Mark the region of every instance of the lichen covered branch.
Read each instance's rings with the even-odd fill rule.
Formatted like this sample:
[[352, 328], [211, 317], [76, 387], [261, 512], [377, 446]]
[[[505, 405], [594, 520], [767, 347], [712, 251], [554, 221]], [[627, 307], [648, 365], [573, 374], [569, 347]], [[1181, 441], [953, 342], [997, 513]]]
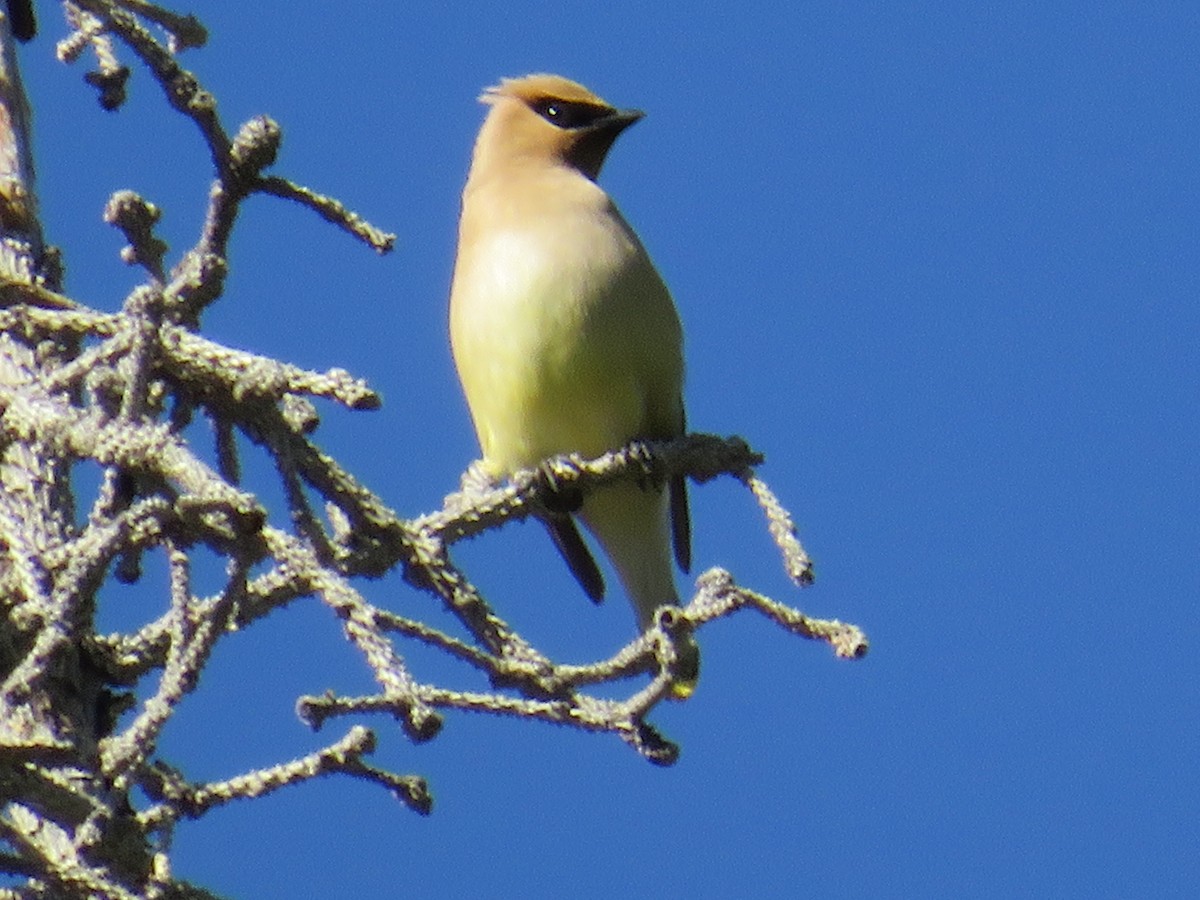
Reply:
[[[200, 687], [213, 650], [234, 631], [271, 627], [271, 613], [292, 603], [320, 604], [344, 637], [347, 657], [371, 672], [375, 686], [364, 696], [316, 692], [297, 701], [299, 718], [316, 730], [333, 718], [387, 715], [412, 743], [433, 740], [459, 710], [542, 722], [615, 737], [655, 765], [673, 764], [680, 750], [648, 720], [674, 686], [682, 648], [718, 619], [752, 608], [791, 633], [829, 644], [839, 657], [860, 658], [868, 645], [856, 626], [815, 618], [739, 585], [722, 569], [705, 572], [686, 606], [660, 609], [651, 627], [622, 648], [597, 648], [594, 663], [563, 663], [533, 645], [502, 613], [511, 599], [485, 596], [453, 559], [457, 542], [551, 511], [550, 487], [586, 493], [621, 480], [649, 484], [730, 477], [746, 485], [761, 507], [793, 582], [810, 584], [813, 571], [788, 513], [755, 471], [763, 459], [741, 439], [698, 435], [616, 449], [600, 458], [559, 457], [496, 485], [471, 471], [438, 511], [406, 518], [320, 446], [316, 438], [322, 402], [360, 411], [380, 408], [378, 393], [341, 368], [319, 373], [218, 343], [200, 334], [204, 312], [225, 293], [228, 244], [243, 206], [263, 194], [294, 200], [381, 252], [395, 241], [341, 203], [265, 170], [275, 164], [283, 134], [271, 118], [256, 116], [231, 133], [198, 77], [178, 64], [177, 53], [206, 42], [201, 24], [142, 0], [69, 0], [60, 57], [71, 62], [90, 49], [98, 67], [88, 77], [109, 109], [121, 105], [130, 72], [118, 59], [130, 53], [161, 88], [170, 107], [193, 122], [212, 159], [211, 184], [194, 243], [176, 254], [155, 232], [162, 211], [131, 191], [115, 193], [103, 217], [125, 237], [122, 260], [140, 270], [143, 282], [103, 313], [62, 294], [29, 218], [16, 217], [31, 263], [0, 268], [0, 647], [0, 873], [28, 879], [29, 896], [92, 897], [202, 896], [169, 873], [171, 831], [182, 821], [318, 777], [344, 774], [383, 787], [417, 813], [429, 813], [433, 799], [422, 778], [369, 766], [377, 736], [357, 723], [335, 741], [298, 758], [200, 785], [182, 776], [187, 761], [162, 758], [159, 739], [186, 696]], [[124, 585], [139, 581], [144, 559], [166, 563], [164, 598], [135, 628], [99, 634], [97, 608], [125, 600]], [[418, 644], [445, 655], [463, 676], [457, 684], [432, 684], [405, 655]], [[201, 553], [224, 562], [224, 579], [199, 596], [194, 568]], [[416, 591], [432, 596], [446, 613], [434, 626], [413, 610]], [[376, 579], [398, 570], [408, 585]]]

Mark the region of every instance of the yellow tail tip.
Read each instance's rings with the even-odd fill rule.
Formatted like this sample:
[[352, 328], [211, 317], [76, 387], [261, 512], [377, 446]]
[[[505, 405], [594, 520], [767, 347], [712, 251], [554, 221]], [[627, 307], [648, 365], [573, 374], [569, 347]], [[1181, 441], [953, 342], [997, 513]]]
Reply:
[[671, 700], [682, 701], [689, 699], [696, 690], [700, 673], [700, 649], [693, 637], [689, 634], [679, 640], [676, 646], [678, 655], [672, 670], [673, 679], [669, 689], [668, 696]]
[[691, 697], [698, 685], [698, 681], [693, 679], [685, 681], [676, 681], [671, 684], [667, 694], [667, 698], [673, 701], [680, 702], [685, 701]]

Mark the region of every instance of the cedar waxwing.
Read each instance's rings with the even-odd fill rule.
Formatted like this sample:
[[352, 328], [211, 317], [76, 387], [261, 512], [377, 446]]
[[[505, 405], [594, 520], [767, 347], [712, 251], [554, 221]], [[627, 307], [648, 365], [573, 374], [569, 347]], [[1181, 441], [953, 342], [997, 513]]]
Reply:
[[[479, 97], [490, 108], [478, 136], [464, 193], [450, 305], [451, 347], [490, 477], [500, 477], [535, 466], [548, 457], [571, 452], [594, 458], [637, 439], [670, 439], [685, 432], [681, 324], [669, 293], [633, 229], [595, 181], [611, 145], [622, 131], [642, 117], [640, 110], [618, 110], [579, 84], [552, 74], [503, 80]], [[685, 480], [676, 477], [667, 487], [624, 483], [592, 492], [577, 509], [566, 508], [546, 521], [551, 537], [589, 596], [598, 601], [604, 593], [604, 582], [570, 515], [575, 512], [612, 561], [643, 630], [661, 605], [678, 605], [670, 548], [682, 570], [691, 564]], [[681, 649], [674, 696], [690, 695], [698, 672], [698, 650], [690, 638]]]

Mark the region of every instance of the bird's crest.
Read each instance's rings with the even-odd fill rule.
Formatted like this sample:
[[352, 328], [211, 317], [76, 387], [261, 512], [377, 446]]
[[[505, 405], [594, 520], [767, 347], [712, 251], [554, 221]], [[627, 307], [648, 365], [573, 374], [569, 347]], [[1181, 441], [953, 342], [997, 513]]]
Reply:
[[505, 78], [498, 84], [490, 87], [478, 98], [482, 103], [491, 104], [504, 97], [508, 97], [520, 100], [528, 104], [547, 98], [611, 108], [612, 106], [580, 84], [558, 75], [543, 73], [538, 73], [516, 78]]

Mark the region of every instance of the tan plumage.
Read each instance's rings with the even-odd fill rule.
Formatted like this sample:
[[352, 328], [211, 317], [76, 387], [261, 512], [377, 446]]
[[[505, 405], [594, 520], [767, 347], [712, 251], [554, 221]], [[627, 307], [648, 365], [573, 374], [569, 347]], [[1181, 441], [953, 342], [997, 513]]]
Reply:
[[[491, 107], [478, 136], [464, 196], [450, 310], [452, 350], [489, 472], [502, 477], [556, 454], [574, 452], [593, 458], [636, 439], [666, 439], [684, 433], [682, 338], [678, 317], [668, 291], [637, 236], [595, 180], [614, 139], [643, 114], [616, 109], [577, 83], [551, 74], [504, 80], [479, 98]], [[690, 555], [686, 492], [681, 478], [666, 491], [625, 484], [590, 494], [577, 514], [611, 559], [644, 628], [660, 605], [679, 603], [672, 570], [671, 543], [680, 566], [686, 569]], [[547, 524], [564, 557], [593, 600], [603, 595], [603, 583], [566, 509]]]

